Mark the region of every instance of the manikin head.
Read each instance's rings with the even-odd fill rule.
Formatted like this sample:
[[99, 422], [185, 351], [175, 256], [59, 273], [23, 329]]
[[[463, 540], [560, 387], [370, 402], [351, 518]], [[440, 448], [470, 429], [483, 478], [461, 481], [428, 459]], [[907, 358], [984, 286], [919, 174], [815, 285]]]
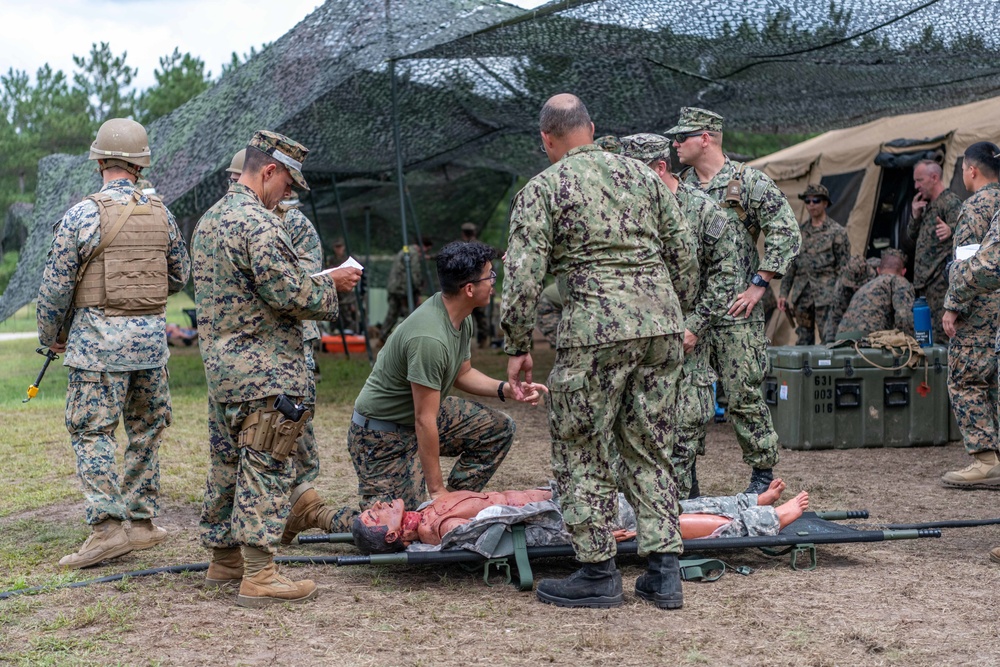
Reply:
[[356, 545], [364, 554], [381, 553], [390, 553], [403, 550], [410, 543], [418, 539], [416, 529], [420, 519], [420, 514], [416, 512], [406, 512], [403, 499], [395, 499], [391, 503], [377, 502], [370, 508], [362, 512], [352, 523], [352, 533]]

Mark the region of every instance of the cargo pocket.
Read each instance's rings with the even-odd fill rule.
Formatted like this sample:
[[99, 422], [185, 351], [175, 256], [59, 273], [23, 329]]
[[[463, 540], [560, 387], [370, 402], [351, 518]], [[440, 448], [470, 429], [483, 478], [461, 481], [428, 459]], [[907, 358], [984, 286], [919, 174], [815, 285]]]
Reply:
[[716, 374], [710, 370], [700, 370], [689, 373], [685, 380], [690, 386], [681, 390], [690, 392], [692, 396], [691, 407], [691, 414], [682, 416], [682, 420], [690, 419], [697, 420], [685, 425], [695, 427], [702, 426], [713, 419], [715, 412], [715, 404], [712, 385], [716, 380]]
[[65, 419], [67, 430], [72, 434], [86, 429], [101, 421], [102, 413], [106, 412], [102, 393], [102, 373], [98, 371], [93, 371], [71, 368], [68, 377], [69, 383], [68, 387]]
[[586, 389], [588, 376], [585, 371], [553, 371], [548, 380], [548, 386], [553, 408], [550, 412], [550, 425], [554, 436], [562, 440], [572, 440], [584, 434], [589, 433], [593, 418], [592, 412], [594, 408], [590, 403]]

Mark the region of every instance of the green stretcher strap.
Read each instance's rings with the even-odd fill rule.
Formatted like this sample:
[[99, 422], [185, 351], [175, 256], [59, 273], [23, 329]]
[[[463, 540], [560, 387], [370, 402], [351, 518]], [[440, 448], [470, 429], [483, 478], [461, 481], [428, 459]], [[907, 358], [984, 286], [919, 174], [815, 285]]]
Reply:
[[511, 530], [513, 543], [513, 553], [518, 576], [518, 582], [517, 586], [519, 591], [530, 591], [533, 587], [533, 574], [528, 557], [527, 546], [524, 523], [511, 526]]

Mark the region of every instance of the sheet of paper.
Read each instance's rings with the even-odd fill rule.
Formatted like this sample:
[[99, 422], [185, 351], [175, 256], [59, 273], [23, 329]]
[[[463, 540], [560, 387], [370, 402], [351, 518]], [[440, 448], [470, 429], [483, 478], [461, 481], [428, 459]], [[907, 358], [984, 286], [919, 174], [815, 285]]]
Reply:
[[973, 256], [980, 249], [980, 244], [970, 244], [968, 245], [961, 246], [955, 249], [956, 260], [961, 261], [965, 260]]
[[340, 265], [314, 274], [310, 277], [316, 277], [328, 274], [337, 269], [342, 268], [355, 268], [363, 271], [364, 267], [352, 256]]

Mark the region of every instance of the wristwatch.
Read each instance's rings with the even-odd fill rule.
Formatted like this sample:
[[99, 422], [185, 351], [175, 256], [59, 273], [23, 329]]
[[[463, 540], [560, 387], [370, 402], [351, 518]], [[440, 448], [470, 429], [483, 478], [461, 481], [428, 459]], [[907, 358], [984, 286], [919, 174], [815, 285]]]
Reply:
[[752, 285], [765, 288], [769, 286], [769, 281], [765, 280], [760, 274], [756, 273], [752, 276], [750, 282]]

